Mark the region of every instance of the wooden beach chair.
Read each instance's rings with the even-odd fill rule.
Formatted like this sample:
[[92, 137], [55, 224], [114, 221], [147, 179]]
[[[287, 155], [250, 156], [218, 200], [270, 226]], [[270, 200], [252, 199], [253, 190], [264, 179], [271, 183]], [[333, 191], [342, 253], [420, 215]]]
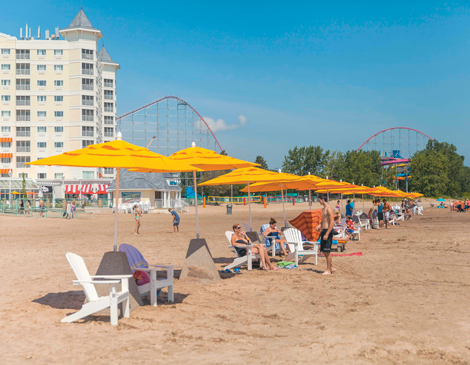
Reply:
[[[286, 258], [285, 261], [289, 261], [295, 258], [295, 263], [298, 267], [299, 263], [299, 256], [302, 256], [300, 263], [304, 262], [311, 255], [315, 255], [315, 265], [319, 264], [318, 263], [318, 251], [319, 247], [317, 242], [303, 241], [301, 232], [294, 228], [289, 228], [284, 231], [285, 236], [291, 252]], [[309, 249], [304, 247], [304, 245], [309, 245], [314, 246]]]
[[247, 265], [247, 270], [252, 270], [252, 260], [261, 258], [258, 254], [252, 254], [251, 249], [256, 245], [237, 245], [238, 248], [244, 248], [247, 250], [247, 254], [244, 256], [240, 256], [235, 248], [232, 244], [232, 235], [235, 233], [231, 231], [226, 231], [225, 234], [229, 242], [229, 246], [228, 247], [232, 249], [235, 253], [237, 257], [233, 262], [225, 267], [225, 269], [230, 269], [245, 265]]
[[[129, 297], [129, 280], [133, 275], [114, 275], [90, 276], [87, 268], [82, 257], [72, 253], [67, 253], [66, 257], [78, 280], [73, 281], [73, 285], [81, 285], [88, 301], [87, 303], [83, 304], [81, 310], [62, 319], [61, 322], [72, 322], [96, 313], [104, 309], [110, 308], [110, 321], [112, 325], [118, 325], [118, 304], [123, 303], [122, 308], [122, 315], [127, 318], [130, 316]], [[109, 296], [99, 297], [95, 287], [98, 284], [110, 284], [110, 292]], [[117, 284], [121, 284], [121, 292], [117, 291]], [[94, 279], [106, 279], [104, 280], [92, 280]]]
[[[149, 265], [148, 263], [138, 249], [131, 245], [127, 244], [121, 244], [119, 247], [119, 251], [125, 253], [129, 262], [129, 264], [133, 272], [138, 271], [150, 272], [150, 283], [142, 285], [137, 285], [141, 298], [150, 295], [150, 302], [152, 306], [157, 307], [157, 297], [162, 288], [168, 288], [168, 302], [174, 302], [174, 284], [173, 280], [174, 274], [174, 269], [177, 265]], [[166, 270], [166, 279], [158, 279], [157, 275], [158, 269], [162, 269]]]

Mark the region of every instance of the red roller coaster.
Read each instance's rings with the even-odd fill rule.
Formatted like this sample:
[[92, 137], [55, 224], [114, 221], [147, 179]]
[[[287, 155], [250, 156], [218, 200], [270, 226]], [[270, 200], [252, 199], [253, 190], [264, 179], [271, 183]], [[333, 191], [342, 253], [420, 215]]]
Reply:
[[149, 147], [159, 153], [163, 153], [169, 155], [174, 152], [183, 148], [189, 147], [194, 140], [199, 146], [209, 148], [220, 152], [222, 148], [210, 127], [201, 115], [194, 108], [181, 98], [174, 96], [167, 96], [162, 98], [116, 118], [117, 127], [122, 133], [124, 138], [132, 143], [139, 145], [146, 146], [151, 139], [155, 136], [155, 143]]
[[[417, 151], [424, 149], [427, 141], [426, 139], [432, 140], [432, 138], [418, 130], [406, 127], [394, 127], [392, 128], [388, 128], [376, 133], [366, 140], [357, 150], [363, 149], [379, 151], [383, 157], [409, 158]], [[395, 131], [398, 131], [398, 139], [395, 138]], [[382, 135], [382, 141], [379, 140], [379, 135]]]

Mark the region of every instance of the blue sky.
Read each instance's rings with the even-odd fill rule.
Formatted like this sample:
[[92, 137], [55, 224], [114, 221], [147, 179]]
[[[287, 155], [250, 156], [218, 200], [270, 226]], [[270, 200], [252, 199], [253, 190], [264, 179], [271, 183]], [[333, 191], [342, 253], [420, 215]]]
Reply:
[[[296, 146], [319, 145], [326, 149], [344, 151], [357, 148], [371, 135], [385, 128], [403, 126], [417, 129], [439, 140], [454, 143], [470, 166], [470, 150], [468, 121], [470, 109], [470, 8], [467, 2], [405, 1], [386, 2], [368, 1], [356, 2], [344, 1], [330, 2], [308, 1], [291, 3], [275, 1], [201, 2], [85, 1], [82, 6], [92, 24], [103, 32], [106, 47], [113, 59], [122, 65], [118, 73], [118, 116], [166, 95], [176, 95], [187, 101], [205, 117], [222, 120], [234, 129], [220, 130], [215, 133], [223, 148], [236, 157], [252, 160], [259, 154], [264, 156], [271, 168], [280, 167], [287, 151]], [[27, 23], [35, 29], [39, 24], [42, 29], [67, 26], [79, 10], [81, 1], [24, 1], [3, 7], [0, 13], [0, 32], [19, 36], [19, 29]], [[240, 124], [239, 115], [246, 117], [246, 123]]]

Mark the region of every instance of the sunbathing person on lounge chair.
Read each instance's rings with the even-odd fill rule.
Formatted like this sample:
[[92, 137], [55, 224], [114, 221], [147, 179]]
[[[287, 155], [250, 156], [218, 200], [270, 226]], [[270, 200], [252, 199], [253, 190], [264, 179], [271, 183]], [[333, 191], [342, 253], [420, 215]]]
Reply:
[[411, 220], [411, 211], [408, 206], [405, 209], [405, 220]]
[[[245, 232], [241, 230], [241, 227], [238, 223], [233, 226], [234, 233], [232, 237], [232, 244], [239, 255], [240, 256], [245, 256], [247, 252], [246, 248], [241, 248], [236, 246], [250, 245], [253, 244]], [[268, 271], [267, 264], [270, 270], [278, 270], [278, 267], [273, 265], [270, 260], [266, 248], [260, 243], [253, 247], [251, 253], [260, 255], [261, 264], [261, 268]]]
[[274, 219], [272, 217], [269, 223], [269, 227], [263, 232], [263, 235], [268, 239], [274, 239], [277, 244], [278, 242], [283, 253], [283, 255], [287, 256], [288, 254], [285, 247], [287, 246], [286, 240], [284, 239], [280, 239], [280, 234], [283, 234], [282, 233], [278, 228], [277, 230], [276, 223], [277, 223]]

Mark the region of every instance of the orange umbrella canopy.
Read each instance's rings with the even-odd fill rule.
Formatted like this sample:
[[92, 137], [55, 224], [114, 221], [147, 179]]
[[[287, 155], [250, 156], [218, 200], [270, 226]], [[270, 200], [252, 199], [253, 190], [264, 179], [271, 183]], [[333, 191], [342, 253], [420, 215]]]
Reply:
[[[277, 189], [273, 190], [280, 190], [279, 186], [279, 182], [299, 179], [299, 176], [284, 173], [280, 173], [266, 170], [256, 167], [246, 167], [244, 168], [239, 168], [226, 174], [200, 184], [200, 186], [221, 185], [228, 185], [256, 183], [271, 183], [275, 182]], [[250, 185], [250, 187], [256, 185]], [[247, 191], [246, 189], [241, 191]]]
[[299, 216], [289, 222], [296, 228], [303, 233], [303, 234], [308, 240], [313, 242], [318, 240], [320, 232], [315, 229], [322, 221], [322, 208], [318, 209], [315, 209], [302, 212]]

